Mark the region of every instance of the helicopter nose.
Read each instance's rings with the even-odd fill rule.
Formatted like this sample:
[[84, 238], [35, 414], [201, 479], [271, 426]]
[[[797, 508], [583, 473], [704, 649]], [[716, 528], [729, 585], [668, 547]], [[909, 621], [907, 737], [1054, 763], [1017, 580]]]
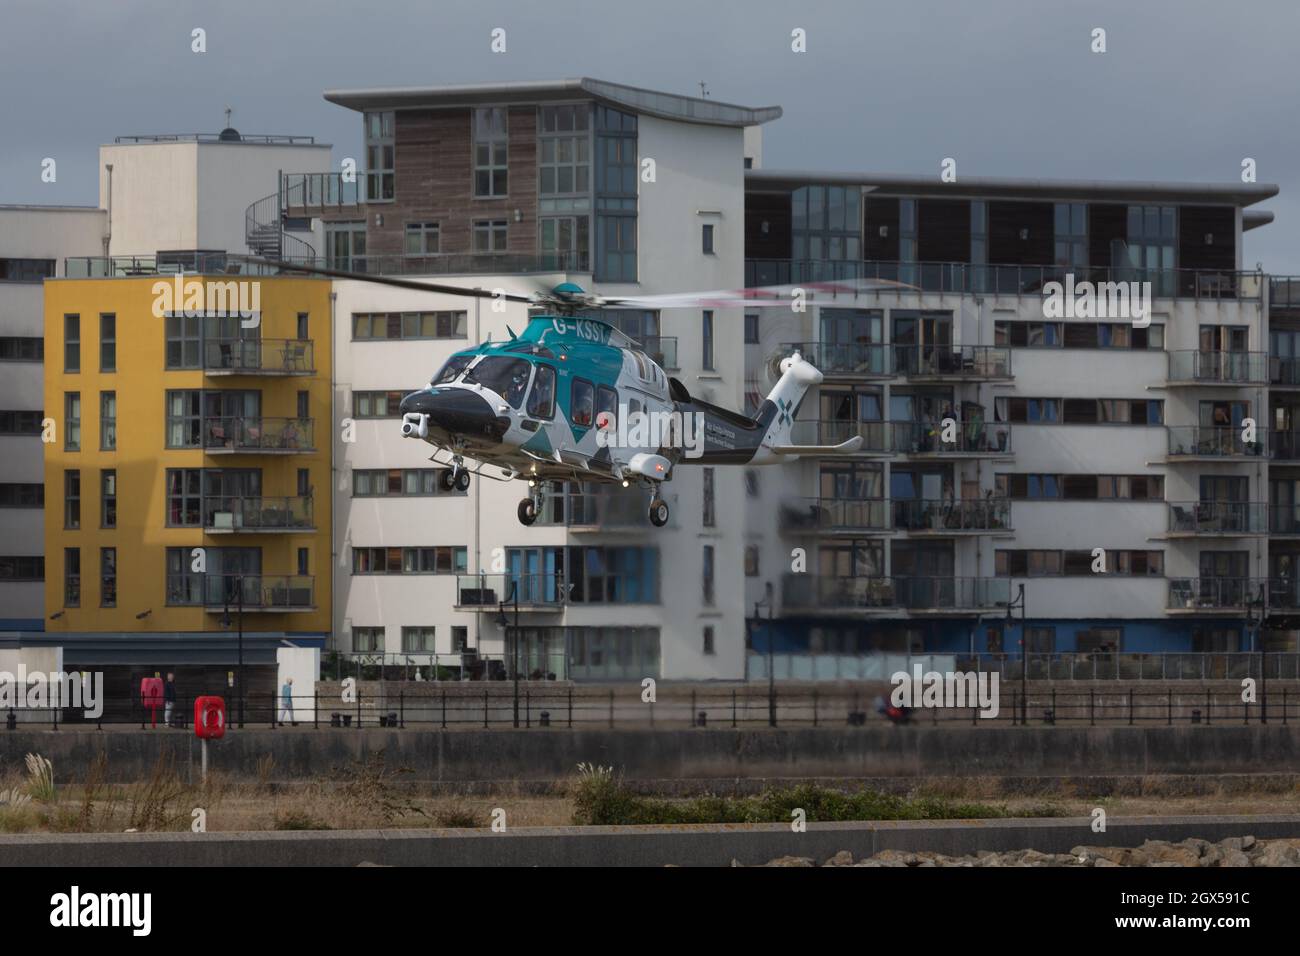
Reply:
[[497, 415], [483, 397], [464, 389], [436, 390], [423, 389], [409, 394], [402, 399], [399, 409], [403, 416], [412, 415], [427, 415], [429, 423], [446, 433], [471, 438], [486, 438], [498, 443], [510, 426], [510, 417]]

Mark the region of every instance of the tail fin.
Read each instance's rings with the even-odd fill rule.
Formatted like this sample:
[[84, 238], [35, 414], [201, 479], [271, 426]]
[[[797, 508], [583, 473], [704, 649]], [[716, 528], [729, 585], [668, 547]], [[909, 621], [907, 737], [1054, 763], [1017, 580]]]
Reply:
[[839, 446], [795, 446], [790, 442], [795, 413], [807, 390], [823, 381], [824, 375], [796, 351], [780, 362], [781, 378], [758, 409], [754, 419], [765, 429], [760, 446], [753, 460], [754, 465], [771, 462], [783, 456], [797, 455], [801, 451], [811, 453], [851, 452], [861, 445], [861, 439], [852, 440]]

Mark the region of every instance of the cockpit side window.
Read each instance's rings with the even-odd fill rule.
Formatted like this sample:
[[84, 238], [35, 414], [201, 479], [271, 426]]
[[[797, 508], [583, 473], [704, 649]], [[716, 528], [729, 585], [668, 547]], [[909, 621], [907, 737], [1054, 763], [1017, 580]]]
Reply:
[[526, 392], [531, 371], [530, 363], [521, 359], [502, 356], [489, 356], [481, 361], [466, 373], [464, 380], [466, 384], [479, 384], [503, 397], [512, 407], [519, 408]]
[[532, 388], [527, 401], [527, 414], [532, 418], [552, 419], [554, 414], [556, 373], [554, 367], [538, 363]]
[[473, 359], [473, 355], [452, 355], [433, 378], [430, 384], [435, 386], [452, 383], [469, 364]]

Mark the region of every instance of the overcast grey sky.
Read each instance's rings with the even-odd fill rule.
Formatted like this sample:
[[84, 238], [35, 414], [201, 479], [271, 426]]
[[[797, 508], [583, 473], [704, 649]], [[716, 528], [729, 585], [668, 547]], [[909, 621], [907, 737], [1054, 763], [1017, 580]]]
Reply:
[[[321, 98], [323, 89], [587, 76], [693, 95], [703, 79], [714, 98], [754, 106], [780, 104], [786, 116], [766, 128], [764, 165], [938, 175], [941, 158], [955, 157], [959, 175], [1238, 181], [1243, 157], [1258, 161], [1258, 180], [1280, 185], [1282, 195], [1261, 205], [1278, 219], [1247, 236], [1244, 266], [1300, 275], [1300, 4], [1293, 0], [851, 0], [786, 3], [769, 0], [259, 0], [4, 0], [0, 21], [0, 203], [94, 203], [97, 145], [125, 133], [218, 131], [228, 104], [242, 133], [306, 133], [335, 145], [334, 160], [360, 155], [361, 120]], [[40, 162], [45, 155], [58, 159], [58, 182], [40, 182]], [[807, 54], [791, 53], [790, 32], [797, 26], [807, 31]], [[507, 53], [489, 52], [490, 30], [507, 29]], [[197, 26], [207, 31], [207, 53], [192, 53], [190, 33]], [[1090, 53], [1091, 30], [1107, 30], [1107, 53]]]

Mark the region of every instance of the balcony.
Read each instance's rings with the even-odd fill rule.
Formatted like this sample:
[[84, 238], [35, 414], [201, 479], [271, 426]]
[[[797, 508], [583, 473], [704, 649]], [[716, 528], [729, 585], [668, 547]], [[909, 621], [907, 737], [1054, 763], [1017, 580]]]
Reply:
[[203, 423], [204, 449], [209, 455], [228, 454], [301, 454], [312, 453], [316, 450], [313, 443], [314, 420], [294, 418], [261, 418], [225, 417], [221, 418], [204, 418]]
[[1272, 461], [1280, 463], [1300, 463], [1300, 431], [1274, 431], [1271, 435], [1269, 456]]
[[940, 537], [1011, 532], [1010, 499], [989, 497], [979, 499], [894, 499], [892, 503], [893, 525], [895, 529], [915, 535]]
[[1269, 364], [1267, 352], [1234, 352], [1187, 350], [1168, 352], [1167, 387], [1202, 387], [1211, 386], [1238, 387], [1269, 384]]
[[1048, 283], [1065, 281], [1068, 274], [1073, 274], [1076, 284], [1084, 280], [1095, 283], [1150, 282], [1153, 297], [1168, 298], [1258, 300], [1262, 298], [1263, 278], [1260, 273], [1228, 270], [1148, 270], [1125, 266], [1067, 268], [1056, 265], [1000, 265], [953, 262], [921, 262], [830, 260], [746, 259], [745, 284], [750, 287], [864, 280], [886, 280], [902, 284], [899, 293], [920, 292], [967, 294], [1040, 295]]
[[921, 422], [887, 422], [891, 440], [890, 447], [897, 453], [912, 458], [979, 458], [1012, 456], [1011, 425], [999, 423], [991, 426], [982, 420], [956, 421], [953, 431], [954, 442], [943, 441], [944, 427], [941, 421]]
[[1243, 438], [1244, 427], [1220, 426], [1171, 426], [1167, 428], [1168, 444], [1168, 460], [1173, 461], [1198, 461], [1253, 460], [1265, 454], [1268, 444], [1267, 429], [1256, 429], [1256, 442], [1246, 442]]
[[342, 173], [283, 173], [281, 183], [281, 207], [290, 217], [307, 217], [333, 211], [355, 213], [362, 200], [360, 187], [364, 180], [364, 174], [355, 175], [350, 182], [345, 180]]
[[203, 498], [204, 529], [207, 534], [308, 533], [316, 531], [313, 518], [313, 499], [308, 496], [278, 497], [224, 497], [211, 496]]
[[782, 343], [781, 348], [786, 351], [797, 350], [828, 379], [890, 379], [895, 374], [890, 357], [890, 346], [877, 343], [854, 343], [805, 342], [801, 343]]
[[1300, 580], [1293, 577], [1286, 578], [1275, 578], [1269, 579], [1266, 585], [1267, 605], [1271, 610], [1291, 614], [1300, 612]]
[[938, 382], [953, 381], [1011, 381], [1011, 351], [1009, 347], [976, 345], [963, 346], [941, 345], [893, 345], [893, 365], [895, 373], [914, 381]]
[[238, 574], [190, 574], [167, 576], [167, 605], [172, 606], [201, 606], [210, 613], [223, 613], [228, 609], [233, 616], [242, 605], [242, 612], [283, 613], [316, 611], [313, 577], [303, 575], [269, 575], [258, 573]]
[[65, 273], [67, 278], [128, 278], [181, 274], [212, 274], [226, 277], [251, 276], [308, 275], [294, 270], [294, 265], [359, 272], [372, 275], [507, 275], [590, 272], [589, 255], [574, 253], [523, 254], [509, 253], [356, 256], [343, 260], [290, 251], [279, 254], [286, 267], [269, 265], [258, 256], [235, 255], [224, 252], [201, 252], [185, 256], [183, 260], [157, 256], [65, 257]]
[[[574, 532], [593, 532], [652, 528], [649, 518], [646, 497], [632, 490], [615, 489], [606, 491], [565, 492], [545, 495], [542, 510], [537, 522], [538, 526], [563, 526]], [[669, 523], [664, 527], [677, 528], [677, 494], [663, 495], [669, 507]]]
[[1237, 578], [1173, 578], [1168, 581], [1167, 610], [1171, 613], [1219, 613], [1244, 616], [1247, 601], [1256, 599], [1262, 586], [1266, 587], [1267, 582], [1259, 579]]
[[1243, 537], [1268, 534], [1268, 507], [1265, 503], [1222, 501], [1197, 501], [1193, 502], [1172, 502], [1168, 504], [1168, 523], [1167, 538], [1179, 538], [1205, 536]]
[[1270, 536], [1295, 538], [1300, 536], [1300, 505], [1271, 505], [1268, 510], [1268, 528]]
[[953, 613], [970, 613], [995, 610], [1006, 606], [1010, 592], [1010, 580], [1003, 578], [906, 577], [863, 577], [786, 574], [783, 579], [783, 609], [797, 612], [906, 612], [910, 614]]
[[890, 529], [888, 504], [884, 499], [839, 499], [807, 497], [786, 499], [781, 503], [780, 520], [782, 531], [789, 533], [835, 534], [865, 534], [886, 532]]
[[1288, 357], [1269, 357], [1269, 383], [1272, 388], [1284, 390], [1300, 389], [1300, 358]]
[[230, 338], [226, 339], [209, 339], [204, 342], [203, 363], [204, 372], [208, 377], [231, 376], [306, 376], [314, 373], [314, 344], [311, 340], [291, 339]]
[[515, 597], [514, 588], [516, 584], [519, 609], [536, 611], [562, 610], [568, 599], [568, 588], [563, 575], [552, 573], [536, 573], [516, 574], [499, 573], [495, 574], [458, 574], [454, 608], [465, 610], [495, 611], [502, 601], [513, 607]]
[[856, 437], [861, 437], [864, 443], [854, 454], [863, 455], [890, 456], [894, 451], [891, 442], [892, 434], [886, 422], [836, 420], [798, 420], [793, 423], [791, 435], [793, 443], [808, 445], [837, 445]]

